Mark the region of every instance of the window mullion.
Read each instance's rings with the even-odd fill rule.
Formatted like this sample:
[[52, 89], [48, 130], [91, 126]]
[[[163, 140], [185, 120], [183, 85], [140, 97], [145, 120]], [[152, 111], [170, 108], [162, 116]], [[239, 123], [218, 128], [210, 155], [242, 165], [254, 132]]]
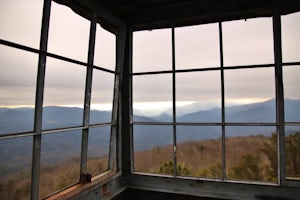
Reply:
[[34, 127], [34, 132], [38, 134], [33, 136], [33, 142], [32, 164], [31, 191], [31, 200], [35, 200], [39, 199], [39, 180], [40, 172], [41, 150], [41, 140], [42, 126], [43, 104], [44, 89], [45, 81], [46, 59], [47, 55], [41, 52], [47, 52], [48, 37], [51, 6], [51, 0], [44, 0], [43, 13], [41, 32], [40, 45], [40, 49], [38, 65], [37, 83], [36, 90], [35, 110]]
[[220, 61], [221, 71], [220, 69], [221, 75], [221, 102], [222, 128], [222, 180], [224, 181], [226, 178], [226, 153], [225, 134], [225, 98], [224, 79], [224, 67], [223, 48], [223, 41], [222, 22], [219, 22], [219, 31], [220, 57]]
[[176, 123], [176, 76], [175, 72], [176, 68], [175, 57], [175, 31], [173, 26], [172, 29], [172, 105], [173, 111], [172, 109], [173, 121], [173, 150], [174, 168], [174, 176], [177, 176], [177, 148]]
[[[95, 47], [96, 27], [96, 17], [94, 14], [90, 26], [90, 30], [88, 56], [87, 65], [88, 63], [86, 74], [85, 96], [84, 103], [83, 124], [84, 128], [89, 126], [91, 97], [92, 80], [93, 74], [93, 69], [94, 51]], [[82, 138], [81, 155], [80, 176], [80, 182], [85, 182], [86, 180], [85, 176], [87, 172], [87, 158], [88, 144], [88, 140], [89, 128], [85, 128], [82, 132]]]
[[277, 131], [278, 163], [278, 180], [280, 185], [284, 184], [286, 175], [285, 170], [285, 138], [284, 115], [284, 96], [283, 89], [282, 66], [282, 56], [281, 33], [281, 26], [280, 13], [278, 9], [275, 9], [273, 15], [273, 26], [274, 48], [275, 67], [276, 95], [276, 115]]

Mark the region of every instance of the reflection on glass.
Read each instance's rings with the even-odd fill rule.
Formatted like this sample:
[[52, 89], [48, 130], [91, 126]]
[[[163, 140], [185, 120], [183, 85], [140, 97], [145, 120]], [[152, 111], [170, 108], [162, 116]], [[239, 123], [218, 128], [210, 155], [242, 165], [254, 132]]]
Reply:
[[41, 161], [40, 184], [40, 198], [43, 198], [49, 195], [66, 188], [79, 182], [80, 172], [80, 163], [81, 141], [81, 131], [70, 131], [54, 134], [42, 135], [41, 154]]
[[31, 177], [31, 172], [32, 150], [32, 137], [23, 137], [17, 138], [4, 140], [0, 140], [0, 189], [1, 199], [30, 199]]
[[299, 155], [300, 149], [300, 126], [286, 126], [285, 129], [286, 138], [285, 139], [285, 151], [286, 157], [285, 155], [286, 169], [286, 175], [288, 180], [300, 180], [300, 153]]
[[156, 126], [138, 125], [133, 126], [133, 135], [134, 157], [134, 171], [141, 172], [157, 174], [166, 174], [173, 175], [174, 171], [173, 160], [173, 139], [172, 126]]
[[172, 70], [172, 56], [171, 29], [161, 29], [159, 30], [144, 31], [134, 32], [133, 35], [133, 72], [141, 72], [153, 71]]
[[299, 62], [300, 60], [299, 48], [300, 40], [299, 36], [300, 34], [300, 29], [299, 25], [300, 17], [300, 12], [282, 16], [281, 20], [282, 30], [282, 57], [284, 62]]
[[259, 18], [257, 19], [251, 19], [234, 21], [226, 22], [222, 23], [223, 31], [223, 41], [224, 63], [225, 66], [247, 65], [260, 64], [265, 64], [274, 63], [273, 42], [273, 37], [272, 18]]
[[182, 126], [178, 126], [177, 129], [177, 175], [182, 176], [188, 176], [209, 178], [218, 179], [222, 178], [222, 148], [221, 131], [221, 127], [205, 126], [200, 127]]
[[226, 176], [228, 179], [248, 181], [276, 182], [277, 182], [277, 173], [278, 169], [277, 164], [277, 142], [276, 127], [254, 126], [243, 126], [239, 127], [227, 127], [226, 130]]
[[39, 0], [28, 0], [24, 1], [14, 0], [1, 0], [0, 13], [0, 38], [6, 40], [17, 43], [32, 47], [37, 48], [39, 47], [40, 37], [41, 24], [43, 5], [43, 1]]
[[274, 72], [274, 68], [261, 68], [259, 69], [247, 69], [229, 70], [225, 70], [225, 97], [226, 109], [225, 113], [227, 122], [274, 122], [276, 121], [275, 88]]
[[178, 122], [221, 122], [221, 86], [220, 71], [206, 71], [204, 72], [178, 73], [176, 75], [176, 114]]
[[171, 74], [165, 74], [161, 75], [149, 75], [133, 76], [132, 92], [133, 98], [133, 107], [134, 121], [171, 121], [172, 117], [170, 114], [170, 109], [172, 109], [172, 78]]
[[218, 24], [210, 24], [208, 25], [204, 25], [183, 27], [175, 29], [175, 42], [176, 50], [175, 48], [176, 56], [176, 69], [200, 68], [211, 67], [219, 67], [220, 63], [219, 37]]
[[100, 123], [111, 122], [112, 116], [112, 105], [114, 89], [114, 79], [115, 75], [107, 72], [100, 71], [95, 69], [93, 72], [92, 95], [91, 93], [91, 107], [90, 122], [91, 124]]
[[43, 115], [43, 129], [61, 128], [64, 127], [77, 126], [82, 124], [83, 112], [82, 108], [83, 108], [86, 68], [70, 63], [55, 59], [47, 58], [47, 64], [45, 82], [44, 108]]
[[35, 87], [36, 81], [37, 65], [38, 55], [24, 51], [0, 45], [0, 66], [1, 70], [0, 77], [0, 134], [5, 133], [10, 133], [30, 131], [33, 131], [34, 109], [33, 109], [35, 102]]
[[88, 50], [89, 38], [89, 34], [90, 22], [84, 18], [78, 15], [69, 8], [63, 5], [58, 4], [54, 2], [51, 5], [51, 16], [49, 28], [48, 51], [56, 54], [68, 57], [85, 62], [87, 61]]
[[99, 174], [104, 171], [108, 169], [108, 163], [110, 144], [110, 132], [111, 128], [112, 127], [109, 126], [105, 127], [91, 128], [89, 133], [88, 146], [88, 154], [87, 169], [88, 173], [92, 174], [93, 175]]
[[285, 121], [288, 122], [300, 122], [300, 114], [299, 110], [300, 106], [300, 84], [299, 80], [300, 66], [284, 66], [283, 69], [283, 83], [284, 87], [285, 105], [284, 110], [285, 108]]
[[115, 71], [116, 53], [116, 39], [115, 35], [105, 30], [98, 24], [97, 25], [96, 35], [95, 48], [94, 61], [94, 65], [108, 69]]

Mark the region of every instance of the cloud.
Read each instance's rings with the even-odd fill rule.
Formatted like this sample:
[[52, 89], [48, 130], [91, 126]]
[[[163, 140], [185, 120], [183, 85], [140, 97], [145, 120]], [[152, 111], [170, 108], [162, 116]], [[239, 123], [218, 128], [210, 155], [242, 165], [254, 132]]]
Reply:
[[[273, 46], [272, 18], [256, 18], [222, 23], [224, 48], [224, 66], [274, 63]], [[37, 70], [38, 55], [28, 52], [7, 47], [1, 45], [0, 50], [0, 65], [1, 69], [0, 80], [0, 106], [13, 105], [32, 105], [34, 100]], [[175, 28], [175, 41], [176, 69], [212, 67], [220, 67], [219, 34], [218, 23], [188, 27]], [[48, 51], [54, 53], [82, 61], [87, 62], [88, 47], [90, 22], [74, 13], [71, 9], [53, 2], [50, 22]], [[0, 38], [35, 48], [39, 47], [41, 21], [43, 2], [39, 0], [22, 1], [16, 0], [0, 0]], [[82, 104], [84, 97], [86, 67], [47, 57], [46, 69], [45, 104]], [[138, 72], [167, 70], [172, 70], [172, 56], [171, 29], [161, 29], [149, 31], [141, 31], [133, 33], [133, 71]], [[275, 77], [273, 68], [266, 69], [232, 70], [225, 70], [225, 94], [227, 99], [252, 99], [275, 98]], [[208, 102], [213, 101], [219, 102], [221, 93], [221, 76], [220, 71], [209, 71], [211, 72], [176, 73], [176, 101]], [[133, 76], [133, 102], [172, 102], [172, 73], [168, 74]], [[299, 22], [300, 18], [300, 12], [282, 17], [282, 25], [283, 59], [287, 62], [300, 61], [300, 55], [298, 50], [300, 30]], [[95, 51], [95, 65], [113, 70], [115, 65], [116, 37], [103, 29], [98, 24]], [[94, 104], [105, 103], [111, 103], [114, 75], [106, 72], [100, 72], [94, 70], [92, 98]], [[284, 68], [285, 93], [287, 98], [300, 98], [299, 75], [299, 70], [289, 66], [289, 70]]]

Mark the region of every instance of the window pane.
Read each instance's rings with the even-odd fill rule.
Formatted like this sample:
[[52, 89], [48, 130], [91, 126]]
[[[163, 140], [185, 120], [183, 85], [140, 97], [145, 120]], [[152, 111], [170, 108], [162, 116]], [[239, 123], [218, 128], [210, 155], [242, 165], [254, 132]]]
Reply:
[[133, 76], [133, 84], [132, 88], [133, 102], [133, 107], [134, 121], [172, 121], [172, 116], [168, 114], [172, 106], [172, 78], [171, 74], [163, 75], [149, 75]]
[[298, 13], [289, 14], [289, 15], [282, 16], [282, 53], [283, 61], [286, 62], [299, 62], [300, 60], [299, 48], [300, 40], [299, 36], [300, 34], [300, 28], [299, 24], [300, 18], [300, 12], [296, 12]]
[[211, 67], [219, 67], [220, 65], [219, 35], [218, 24], [211, 24], [207, 25], [191, 26], [179, 28], [175, 28], [175, 40], [176, 50], [175, 48], [176, 56], [176, 69], [200, 68]]
[[90, 117], [90, 122], [91, 124], [100, 123], [111, 122], [112, 116], [112, 107], [114, 88], [114, 79], [115, 75], [110, 73], [105, 72], [98, 70], [94, 70], [93, 73], [92, 93], [91, 96], [91, 109], [92, 109]]
[[24, 51], [0, 45], [0, 66], [1, 70], [0, 77], [0, 133], [24, 132], [33, 130], [33, 125], [34, 115], [33, 108], [35, 104], [35, 89], [37, 69], [37, 65], [38, 55]]
[[54, 134], [42, 135], [41, 154], [41, 162], [40, 185], [40, 198], [43, 198], [53, 193], [61, 190], [66, 188], [79, 182], [80, 172], [80, 164], [81, 142], [81, 131], [70, 131]]
[[274, 72], [274, 68], [261, 68], [259, 69], [249, 69], [229, 70], [225, 70], [225, 83], [226, 109], [225, 113], [227, 122], [276, 122], [275, 99], [275, 87]]
[[226, 162], [227, 170], [226, 168], [227, 178], [230, 179], [252, 181], [277, 182], [277, 142], [276, 127], [251, 126], [239, 127], [226, 127]]
[[98, 24], [97, 23], [96, 39], [95, 46], [94, 65], [105, 68], [115, 71], [116, 53], [116, 39], [115, 35], [105, 30]]
[[223, 31], [223, 42], [224, 64], [225, 66], [246, 65], [261, 64], [274, 63], [273, 37], [272, 18], [260, 18], [258, 19], [252, 19], [242, 20], [227, 22], [222, 23]]
[[17, 138], [4, 140], [0, 140], [0, 189], [1, 199], [30, 199], [31, 175], [32, 148], [32, 137], [23, 137]]
[[85, 62], [87, 61], [88, 50], [89, 38], [89, 34], [90, 22], [84, 18], [79, 16], [75, 13], [69, 8], [65, 6], [52, 2], [51, 7], [51, 17], [50, 22], [49, 29], [48, 50], [49, 52], [79, 60]]
[[299, 80], [300, 66], [284, 66], [283, 69], [283, 80], [284, 86], [285, 106], [285, 121], [288, 122], [300, 122], [300, 111], [299, 113], [300, 107], [300, 84]]
[[202, 72], [178, 73], [176, 75], [176, 113], [178, 122], [221, 122], [221, 86], [220, 71], [206, 71]]
[[141, 172], [159, 174], [166, 174], [173, 175], [173, 148], [172, 143], [173, 145], [173, 139], [172, 126], [154, 126], [138, 125], [133, 126], [134, 163], [134, 171]]
[[286, 156], [286, 175], [288, 180], [300, 180], [300, 153], [299, 155], [300, 149], [300, 126], [286, 126], [286, 131], [285, 146], [286, 152], [285, 150]]
[[109, 154], [110, 146], [110, 134], [111, 126], [109, 126], [105, 127], [91, 128], [89, 133], [88, 154], [87, 169], [88, 173], [92, 174], [93, 175], [99, 174], [104, 171], [108, 169]]
[[24, 1], [14, 0], [1, 0], [0, 13], [0, 38], [6, 40], [28, 46], [35, 48], [39, 48], [40, 36], [41, 24], [43, 5], [43, 1], [39, 0], [28, 0]]
[[220, 179], [222, 176], [222, 146], [221, 131], [221, 127], [205, 126], [201, 127], [179, 126], [177, 128], [177, 175], [184, 176], [202, 177], [207, 178]]
[[167, 70], [172, 70], [172, 46], [171, 29], [162, 29], [158, 30], [146, 31], [134, 32], [133, 35], [133, 72], [158, 71]]
[[47, 62], [45, 84], [44, 106], [43, 117], [43, 129], [57, 128], [73, 126], [77, 126], [82, 124], [83, 110], [82, 111], [83, 106], [85, 85], [86, 68], [81, 66], [59, 60], [50, 58], [48, 58]]

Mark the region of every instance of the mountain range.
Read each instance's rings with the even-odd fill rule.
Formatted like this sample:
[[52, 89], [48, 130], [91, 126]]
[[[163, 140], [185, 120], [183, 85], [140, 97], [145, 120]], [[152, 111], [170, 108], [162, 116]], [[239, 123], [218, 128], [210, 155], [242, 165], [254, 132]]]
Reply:
[[[81, 135], [81, 131], [71, 131], [55, 134], [47, 134], [42, 136], [42, 161], [46, 164], [55, 163], [70, 157], [80, 157]], [[257, 123], [276, 123], [276, 103], [274, 99], [266, 101], [252, 104], [231, 106], [225, 108], [225, 122], [230, 123], [250, 122]], [[134, 150], [137, 151], [148, 149], [159, 146], [165, 146], [173, 143], [173, 125], [133, 125]], [[20, 132], [28, 132], [33, 130], [34, 113], [34, 108], [0, 108], [0, 134]], [[0, 140], [0, 163], [10, 163], [12, 170], [20, 165], [20, 159], [23, 159], [21, 166], [31, 162], [32, 141], [32, 137], [23, 137], [15, 139]], [[42, 126], [44, 130], [66, 127], [79, 126], [82, 124], [83, 116], [83, 112], [82, 108], [49, 106], [44, 108]], [[189, 126], [181, 125], [176, 128], [177, 143], [189, 141], [212, 139], [221, 138], [222, 127], [218, 125], [212, 126]], [[107, 155], [109, 150], [110, 136], [110, 127], [91, 128], [89, 143], [89, 156], [91, 157]], [[221, 123], [221, 108], [210, 108], [212, 109], [191, 112], [183, 115], [179, 115], [176, 119], [177, 122]], [[226, 137], [254, 135], [260, 134], [269, 135], [277, 130], [275, 126], [226, 126]], [[293, 122], [300, 122], [300, 100], [285, 99], [286, 121]], [[111, 112], [92, 110], [90, 117], [90, 124], [111, 122]], [[171, 122], [172, 116], [166, 113], [153, 117], [149, 117], [134, 115], [134, 122]], [[295, 126], [286, 128], [286, 132], [291, 132], [300, 127]], [[0, 164], [0, 172], [8, 166]]]

